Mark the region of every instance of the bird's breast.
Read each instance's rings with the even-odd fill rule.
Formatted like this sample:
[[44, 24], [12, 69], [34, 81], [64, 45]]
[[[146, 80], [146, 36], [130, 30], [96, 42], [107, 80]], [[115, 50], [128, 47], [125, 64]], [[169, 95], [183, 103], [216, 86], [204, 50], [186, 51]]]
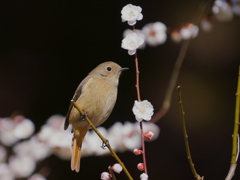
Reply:
[[[82, 89], [82, 93], [76, 102], [80, 107], [84, 111], [86, 112], [88, 117], [95, 126], [97, 126], [103, 123], [109, 116], [115, 104], [117, 95], [117, 87], [104, 79], [91, 78], [83, 87]], [[73, 108], [71, 112], [70, 119], [70, 123], [72, 123], [74, 127], [75, 126], [88, 126], [87, 122], [80, 120], [79, 112], [74, 108]]]

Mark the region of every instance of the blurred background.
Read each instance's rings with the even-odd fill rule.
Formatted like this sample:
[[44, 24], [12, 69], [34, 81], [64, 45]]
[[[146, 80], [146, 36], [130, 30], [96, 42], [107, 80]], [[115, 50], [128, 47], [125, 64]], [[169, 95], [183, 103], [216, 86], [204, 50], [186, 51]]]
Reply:
[[[54, 114], [65, 115], [74, 92], [81, 80], [94, 68], [99, 64], [106, 61], [112, 61], [130, 69], [121, 75], [117, 103], [109, 119], [102, 125], [107, 128], [117, 121], [136, 121], [132, 112], [133, 101], [137, 99], [135, 87], [135, 70], [134, 57], [128, 55], [126, 50], [121, 48], [122, 32], [130, 27], [125, 23], [121, 22], [121, 9], [129, 3], [142, 7], [143, 19], [136, 24], [136, 28], [140, 29], [147, 23], [159, 21], [172, 28], [178, 27], [182, 23], [191, 21], [202, 4], [202, 0], [190, 1], [185, 0], [179, 1], [143, 1], [104, 1], [90, 0], [86, 1], [22, 0], [0, 1], [0, 117], [7, 117], [16, 112], [34, 121], [38, 131], [50, 116]], [[193, 160], [198, 173], [206, 179], [222, 179], [226, 177], [230, 166], [233, 124], [235, 107], [235, 95], [237, 86], [238, 68], [240, 60], [240, 17], [234, 16], [233, 20], [228, 22], [220, 22], [213, 18], [213, 28], [211, 32], [206, 33], [200, 30], [198, 36], [191, 41], [176, 85], [181, 85], [184, 109], [186, 113], [186, 120], [189, 139]], [[150, 179], [193, 179], [186, 155], [177, 96], [177, 92], [174, 91], [170, 111], [156, 124], [162, 129], [158, 139], [146, 144], [147, 161]], [[176, 44], [168, 37], [166, 43], [157, 47], [147, 47], [143, 50], [138, 51], [140, 74], [140, 87], [142, 100], [147, 99], [153, 104], [155, 112], [161, 107], [174, 64], [179, 52], [180, 44]], [[110, 156], [81, 158], [81, 173], [72, 172], [70, 168], [70, 162], [61, 160], [57, 156], [52, 156], [38, 166], [47, 166], [51, 171], [47, 179], [51, 180], [80, 179], [100, 179], [101, 172], [106, 171], [108, 166], [116, 161]], [[139, 179], [140, 172], [136, 168], [137, 164], [142, 161], [141, 157], [135, 156], [131, 151], [118, 154], [132, 175], [134, 179]], [[240, 167], [237, 167], [234, 179], [240, 179]], [[116, 179], [126, 179], [126, 175], [122, 172]]]

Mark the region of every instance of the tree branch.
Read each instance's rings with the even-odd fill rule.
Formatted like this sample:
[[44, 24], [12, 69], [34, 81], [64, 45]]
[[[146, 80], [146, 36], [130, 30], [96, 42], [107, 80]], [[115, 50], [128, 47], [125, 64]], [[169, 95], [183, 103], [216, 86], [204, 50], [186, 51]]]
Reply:
[[182, 123], [182, 128], [184, 136], [186, 152], [190, 167], [194, 176], [196, 180], [203, 180], [204, 177], [202, 177], [199, 175], [197, 173], [193, 163], [191, 155], [190, 150], [188, 139], [187, 130], [186, 131], [185, 117], [185, 113], [183, 107], [182, 99], [181, 94], [180, 86], [177, 87], [179, 103], [181, 115]]
[[[96, 128], [87, 116], [85, 119], [91, 127], [96, 133], [100, 138], [109, 150], [110, 151], [112, 155], [116, 160], [122, 167], [129, 180], [133, 180], [133, 179], [123, 163], [119, 158], [115, 152], [110, 145], [108, 141], [109, 140], [106, 140]], [[75, 101], [71, 100], [71, 101], [76, 109], [78, 110], [80, 114], [84, 114], [84, 113], [81, 108], [77, 105]]]
[[232, 138], [232, 152], [231, 163], [228, 175], [227, 176], [225, 179], [226, 180], [231, 180], [234, 175], [236, 167], [237, 167], [237, 162], [239, 150], [239, 139], [238, 135], [239, 127], [239, 117], [240, 99], [240, 67], [239, 65], [238, 80], [238, 82], [236, 96], [235, 116], [234, 123], [234, 128]]

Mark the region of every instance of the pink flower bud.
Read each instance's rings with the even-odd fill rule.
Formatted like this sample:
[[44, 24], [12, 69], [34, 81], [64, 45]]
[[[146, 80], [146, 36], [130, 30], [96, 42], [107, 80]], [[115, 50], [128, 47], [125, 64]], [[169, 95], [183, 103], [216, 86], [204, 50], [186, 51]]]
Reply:
[[201, 24], [200, 24], [203, 31], [208, 32], [210, 32], [211, 31], [213, 26], [212, 25], [211, 19], [207, 18], [204, 18], [201, 22]]
[[111, 175], [107, 172], [102, 172], [101, 176], [101, 180], [110, 180], [111, 179]]
[[122, 166], [119, 164], [117, 163], [112, 166], [112, 170], [117, 173], [120, 173], [122, 170]]
[[142, 150], [141, 150], [137, 148], [135, 148], [133, 152], [134, 152], [135, 155], [139, 155], [142, 154]]
[[176, 43], [177, 43], [181, 42], [182, 38], [180, 34], [180, 30], [176, 29], [172, 31], [171, 34], [171, 39]]
[[149, 131], [145, 133], [144, 136], [145, 138], [150, 140], [154, 135], [155, 134], [151, 131]]
[[142, 173], [140, 176], [140, 179], [143, 180], [147, 180], [148, 179], [148, 175], [146, 173]]
[[137, 166], [138, 170], [143, 171], [144, 171], [144, 164], [143, 163], [139, 163]]

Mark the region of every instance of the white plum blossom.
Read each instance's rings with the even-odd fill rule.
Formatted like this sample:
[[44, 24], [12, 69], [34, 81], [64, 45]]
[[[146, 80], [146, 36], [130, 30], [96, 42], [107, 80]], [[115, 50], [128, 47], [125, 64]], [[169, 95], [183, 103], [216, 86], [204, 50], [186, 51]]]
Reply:
[[148, 180], [148, 175], [146, 173], [142, 173], [140, 176], [140, 179], [143, 180]]
[[122, 167], [119, 163], [117, 163], [112, 166], [112, 170], [117, 173], [120, 173], [121, 172], [123, 168]]
[[142, 20], [143, 16], [141, 12], [142, 10], [143, 9], [139, 6], [136, 6], [131, 4], [127, 4], [129, 5], [124, 6], [122, 10], [121, 11], [122, 16], [121, 17], [123, 22], [127, 21], [130, 26], [131, 26], [135, 25], [137, 20]]
[[206, 32], [210, 32], [212, 29], [212, 23], [210, 19], [208, 18], [204, 18], [201, 22], [201, 29]]
[[134, 55], [136, 53], [136, 49], [144, 43], [144, 39], [137, 34], [138, 33], [133, 32], [128, 34], [127, 35], [122, 41], [121, 47], [124, 49], [127, 49], [128, 50], [128, 54], [130, 55]]
[[223, 0], [216, 0], [214, 3], [213, 8], [212, 6], [212, 11], [217, 20], [224, 22], [229, 21], [233, 19], [233, 12], [231, 6], [227, 1]]
[[155, 135], [152, 137], [153, 138], [147, 141], [152, 141], [157, 139], [159, 135], [160, 131], [160, 128], [153, 123], [147, 122], [143, 122], [144, 130], [146, 132], [150, 131]]
[[7, 146], [11, 146], [16, 143], [19, 139], [16, 138], [12, 132], [12, 131], [7, 132], [6, 130], [4, 133], [0, 133], [0, 140], [3, 144]]
[[5, 147], [0, 145], [0, 162], [4, 162], [6, 159], [7, 155], [7, 151]]
[[153, 46], [161, 45], [161, 44], [165, 43], [165, 42], [167, 38], [166, 32], [167, 28], [166, 25], [160, 22], [157, 22], [153, 23], [149, 23], [145, 25], [142, 29], [143, 34], [144, 32], [146, 42], [148, 45]]
[[[72, 136], [70, 128], [64, 132], [63, 127], [65, 118], [60, 115], [54, 115], [49, 118], [46, 123], [42, 126], [40, 131], [35, 135], [31, 135], [33, 133], [27, 133], [28, 135], [25, 135], [16, 137], [14, 131], [19, 124], [22, 130], [21, 126], [28, 127], [21, 123], [27, 120], [24, 116], [19, 116], [13, 119], [7, 118], [0, 118], [0, 175], [0, 180], [14, 180], [14, 178], [24, 178], [30, 180], [46, 180], [46, 178], [39, 174], [30, 175], [34, 172], [37, 165], [37, 162], [51, 155], [52, 153], [65, 160], [70, 160], [71, 156], [71, 148]], [[110, 141], [111, 145], [116, 152], [132, 151], [135, 148], [141, 148], [141, 139], [138, 122], [133, 123], [126, 121], [125, 123], [117, 122], [111, 127], [108, 129], [101, 127], [97, 128], [102, 135]], [[93, 155], [99, 156], [104, 155], [110, 155], [108, 150], [100, 148], [102, 142], [94, 131], [89, 131], [84, 140], [82, 148], [82, 157]], [[6, 162], [6, 149], [2, 140], [8, 135], [14, 139], [9, 138], [11, 143], [6, 145], [14, 145], [12, 149], [13, 150], [11, 155], [8, 159], [8, 165]], [[152, 130], [156, 135], [152, 140], [157, 138], [160, 131], [158, 126], [153, 123], [143, 123], [145, 131]], [[122, 171], [120, 165], [115, 164], [113, 168], [118, 172]], [[26, 137], [30, 135], [32, 137], [20, 142], [20, 137]], [[107, 179], [105, 180], [111, 179], [111, 175], [104, 174], [107, 175], [102, 177]]]
[[135, 31], [134, 31], [130, 29], [126, 29], [123, 33], [123, 38], [124, 38], [129, 34], [134, 32], [138, 33], [136, 34], [138, 35], [144, 39], [144, 40], [143, 44], [138, 47], [138, 49], [144, 49], [146, 45], [145, 36], [143, 32], [141, 31], [143, 30], [135, 29]]
[[51, 147], [69, 147], [71, 144], [72, 135], [70, 132], [71, 130], [69, 129], [65, 131], [63, 131], [63, 127], [65, 119], [63, 116], [59, 115], [53, 115], [48, 119], [46, 124], [42, 126], [40, 131], [38, 134], [38, 139], [46, 143]]
[[0, 118], [0, 142], [5, 145], [7, 146], [11, 146], [19, 140], [13, 133], [14, 127], [15, 129], [15, 124], [13, 120], [9, 118]]
[[235, 15], [240, 16], [240, 0], [231, 0], [232, 10]]
[[117, 122], [109, 129], [108, 134], [108, 139], [111, 143], [112, 148], [117, 151], [122, 152], [126, 151], [127, 150], [131, 150], [136, 147], [140, 147], [141, 145], [141, 140], [139, 137], [139, 127], [137, 128], [134, 126], [136, 125], [127, 121], [123, 124], [121, 122]]
[[51, 148], [52, 148], [54, 154], [63, 159], [68, 159], [71, 157], [71, 153], [70, 149], [72, 141], [72, 134], [69, 132], [71, 131], [69, 127], [65, 132], [63, 129], [63, 127], [65, 119], [63, 116], [59, 115], [53, 115], [48, 119], [46, 124], [42, 126], [40, 131], [37, 135], [37, 138], [41, 141], [45, 143]]
[[45, 143], [40, 141], [34, 136], [29, 140], [23, 141], [14, 146], [13, 151], [18, 155], [25, 155], [30, 156], [36, 160], [36, 161], [44, 159], [49, 156], [51, 155], [51, 150], [49, 146]]
[[[93, 130], [92, 132], [88, 132], [86, 137], [84, 139], [84, 143], [85, 143], [82, 148], [82, 155], [95, 155], [99, 156], [104, 155], [109, 153], [109, 152], [102, 148], [100, 148], [102, 145], [102, 141]], [[97, 127], [97, 129], [105, 138], [109, 140], [108, 135], [107, 129], [103, 127]]]
[[[132, 149], [141, 147], [141, 141], [139, 129], [139, 123], [133, 123], [126, 121], [124, 124], [117, 122], [111, 127], [107, 130], [106, 128], [102, 127], [97, 128], [102, 135], [107, 139], [108, 139], [111, 144], [112, 148], [117, 152], [124, 152], [128, 150], [132, 152]], [[71, 157], [71, 148], [72, 134], [67, 130], [68, 135], [69, 134], [68, 145], [66, 144], [67, 147], [61, 146], [57, 143], [53, 143], [51, 139], [54, 133], [58, 134], [58, 131], [67, 136], [66, 132], [61, 129], [64, 127], [56, 125], [57, 123], [49, 123], [49, 120], [41, 129], [41, 130], [37, 137], [50, 148], [52, 149], [53, 153], [62, 159], [69, 160]], [[106, 149], [99, 148], [103, 143], [94, 131], [89, 131], [85, 137], [83, 143], [81, 154], [82, 157], [91, 156], [93, 155], [98, 156], [110, 154]], [[159, 127], [152, 123], [144, 123], [144, 130], [149, 131], [147, 130], [152, 130], [156, 135], [152, 140], [156, 139], [159, 133]], [[59, 120], [57, 117], [54, 121], [58, 120], [62, 122], [61, 116], [59, 116]], [[58, 130], [58, 127], [62, 127], [62, 128]]]
[[54, 155], [55, 155], [61, 159], [64, 160], [70, 160], [72, 155], [71, 149], [72, 150], [70, 147], [66, 148], [66, 147], [64, 148], [60, 147], [62, 148], [56, 147], [55, 146], [52, 150]]
[[[0, 180], [13, 180], [14, 177], [19, 178], [23, 177], [26, 178], [30, 176], [36, 167], [36, 162], [40, 161], [49, 156], [53, 153], [60, 158], [64, 160], [70, 160], [71, 156], [71, 150], [72, 136], [70, 128], [65, 131], [63, 129], [64, 117], [59, 115], [54, 115], [49, 118], [47, 122], [43, 125], [38, 133], [23, 141], [19, 141], [15, 136], [13, 132], [16, 126], [27, 118], [18, 118], [14, 120], [9, 118], [0, 118], [0, 130], [1, 138], [6, 137], [4, 134], [8, 133], [17, 140], [12, 141], [17, 144], [13, 146], [12, 154], [9, 159], [9, 167], [8, 164], [0, 163]], [[108, 129], [101, 127], [97, 128], [102, 135], [109, 140], [112, 147], [116, 152], [132, 151], [135, 148], [141, 148], [141, 139], [138, 122], [133, 123], [126, 121], [125, 123], [117, 122], [111, 127]], [[83, 143], [81, 156], [84, 157], [92, 155], [98, 156], [105, 155], [110, 155], [108, 150], [100, 148], [102, 142], [94, 131], [89, 131], [86, 136]], [[153, 123], [143, 123], [145, 132], [146, 131], [152, 130], [156, 135], [152, 140], [157, 138], [160, 131], [158, 126]], [[0, 138], [1, 147], [0, 145], [0, 162], [6, 162], [6, 150]], [[34, 180], [38, 178], [37, 175], [29, 178], [28, 180]], [[7, 170], [1, 171], [1, 165]]]
[[0, 179], [3, 180], [14, 180], [15, 179], [14, 176], [9, 167], [6, 163], [0, 163]]
[[[122, 143], [118, 143], [123, 141], [124, 135], [124, 126], [128, 126], [126, 125], [124, 125], [120, 122], [115, 122], [117, 123], [113, 123], [115, 124], [110, 127], [112, 128], [109, 128], [108, 133], [108, 137], [110, 138], [108, 138], [111, 143], [112, 148], [115, 150], [117, 150], [121, 152], [124, 152], [126, 148], [124, 147]], [[125, 122], [125, 124], [127, 123], [129, 122]]]
[[99, 137], [94, 133], [96, 132], [88, 131], [84, 139], [81, 151], [81, 156], [84, 157], [90, 156], [92, 155], [96, 155], [98, 153], [99, 155], [101, 151], [102, 155], [104, 152], [107, 153], [107, 151], [105, 151], [101, 148], [100, 147], [102, 144], [103, 143], [99, 141]]
[[54, 129], [58, 130], [62, 130], [64, 125], [65, 119], [65, 117], [61, 115], [55, 114], [56, 115], [51, 115], [53, 116], [49, 117], [46, 124], [53, 128]]
[[135, 100], [135, 102], [132, 110], [134, 114], [137, 121], [141, 122], [143, 120], [149, 121], [151, 118], [153, 114], [153, 109], [154, 111], [152, 104], [148, 101], [146, 100], [139, 102]]
[[129, 131], [128, 135], [126, 137], [125, 135], [122, 141], [122, 145], [126, 148], [125, 149], [129, 150], [133, 150], [132, 149], [137, 147], [141, 147], [141, 140], [139, 132], [139, 126], [138, 128], [138, 132], [137, 129], [132, 130], [134, 131]]
[[[122, 142], [125, 148], [123, 152], [126, 150], [132, 151], [135, 148], [140, 148], [141, 146], [141, 139], [139, 135], [140, 135], [139, 127], [139, 123], [137, 122], [136, 122], [133, 124], [129, 122], [125, 122], [123, 127]], [[144, 131], [152, 131], [154, 134], [153, 138], [150, 140], [152, 141], [157, 139], [160, 133], [160, 129], [155, 123], [147, 122], [142, 122], [144, 127]]]
[[0, 118], [0, 140], [3, 144], [7, 146], [11, 146], [21, 139], [29, 138], [33, 133], [35, 129], [33, 122], [30, 120], [25, 118], [24, 116], [19, 115], [12, 118]]
[[180, 29], [180, 34], [182, 39], [185, 40], [187, 40], [191, 38], [195, 38], [198, 34], [199, 29], [198, 26], [197, 26], [193, 24], [189, 23], [185, 25]]
[[124, 148], [125, 149], [132, 151], [132, 149], [136, 148], [137, 147], [141, 147], [141, 139], [139, 135], [140, 135], [139, 128], [139, 126], [135, 126], [135, 124], [131, 123], [127, 121], [128, 122], [125, 122], [122, 130], [122, 134], [123, 136], [122, 141], [122, 145]]
[[37, 173], [35, 174], [34, 174], [29, 178], [26, 180], [47, 180], [44, 176], [38, 173]]
[[[49, 137], [49, 141], [48, 142], [50, 146], [55, 147], [68, 147], [70, 144], [72, 136], [71, 132], [70, 135], [66, 135], [66, 134], [61, 132], [61, 131], [56, 130], [52, 135], [53, 136]], [[69, 141], [70, 139], [70, 143]]]
[[51, 155], [52, 151], [48, 145], [46, 143], [39, 141], [35, 135], [34, 137], [32, 137], [29, 141], [30, 146], [31, 150], [29, 153], [31, 153], [31, 154], [36, 161], [42, 160], [46, 158]]
[[25, 119], [23, 120], [17, 124], [13, 132], [15, 136], [19, 139], [24, 139], [29, 137], [34, 133], [35, 127], [32, 121], [28, 119]]
[[111, 175], [107, 172], [103, 172], [101, 175], [101, 180], [110, 180], [111, 179]]
[[178, 43], [182, 41], [182, 38], [180, 34], [180, 30], [178, 29], [176, 29], [172, 31], [170, 36], [171, 36], [172, 41], [176, 43]]
[[[139, 123], [137, 122], [133, 123], [126, 121], [124, 124], [120, 122], [117, 122], [107, 130], [107, 129], [103, 127], [99, 127], [97, 128], [104, 137], [109, 140], [111, 146], [116, 152], [120, 152], [131, 151], [135, 148], [141, 148], [141, 138], [139, 128]], [[85, 137], [83, 143], [82, 147], [81, 156], [84, 157], [92, 155], [98, 156], [110, 154], [108, 150], [100, 148], [102, 144], [102, 142], [99, 137], [98, 137], [94, 131], [89, 131]], [[145, 131], [151, 131], [155, 134], [154, 135], [151, 140], [151, 141], [157, 139], [158, 135], [159, 135], [160, 131], [159, 127], [156, 124], [148, 122], [143, 122], [144, 130]], [[62, 148], [57, 148], [60, 149], [64, 149]]]
[[16, 178], [21, 178], [30, 176], [35, 169], [36, 165], [36, 163], [34, 159], [30, 156], [26, 155], [21, 155], [17, 156], [11, 156], [9, 159], [9, 166], [12, 172]]

